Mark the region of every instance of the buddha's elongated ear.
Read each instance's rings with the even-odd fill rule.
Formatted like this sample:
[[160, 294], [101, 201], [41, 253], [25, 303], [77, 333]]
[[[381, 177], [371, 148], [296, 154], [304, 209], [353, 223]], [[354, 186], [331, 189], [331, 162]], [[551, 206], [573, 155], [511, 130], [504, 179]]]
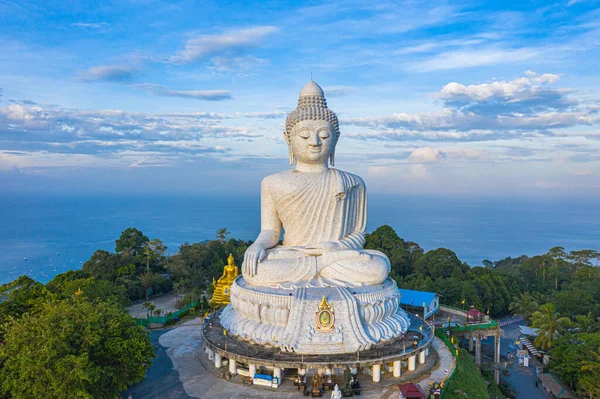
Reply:
[[295, 157], [295, 156], [291, 147], [291, 144], [289, 147], [289, 160], [290, 166], [292, 166], [294, 165], [296, 160]]
[[331, 153], [329, 157], [330, 164], [331, 166], [335, 166], [335, 148]]

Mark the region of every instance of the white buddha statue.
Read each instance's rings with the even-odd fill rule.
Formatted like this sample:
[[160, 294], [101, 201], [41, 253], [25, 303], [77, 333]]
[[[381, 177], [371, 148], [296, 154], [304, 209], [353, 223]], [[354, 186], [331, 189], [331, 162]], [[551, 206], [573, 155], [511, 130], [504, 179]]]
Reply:
[[[289, 147], [290, 161], [293, 169], [268, 176], [263, 180], [261, 188], [261, 231], [255, 242], [246, 251], [242, 267], [243, 278], [252, 286], [264, 286], [284, 288], [335, 286], [354, 287], [379, 284], [385, 281], [390, 271], [389, 259], [381, 252], [363, 249], [366, 224], [366, 212], [367, 202], [365, 185], [361, 177], [329, 167], [328, 162], [334, 167], [335, 148], [340, 134], [337, 116], [327, 106], [323, 90], [312, 80], [301, 91], [297, 109], [288, 115], [284, 134]], [[283, 228], [284, 233], [283, 245], [278, 245]]]

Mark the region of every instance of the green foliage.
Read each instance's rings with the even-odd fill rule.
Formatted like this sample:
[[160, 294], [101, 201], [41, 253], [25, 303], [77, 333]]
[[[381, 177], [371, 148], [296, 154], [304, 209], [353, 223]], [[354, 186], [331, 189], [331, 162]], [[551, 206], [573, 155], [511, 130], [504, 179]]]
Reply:
[[461, 262], [453, 251], [445, 248], [441, 248], [429, 251], [419, 258], [415, 264], [415, 270], [418, 275], [425, 277], [430, 277], [434, 280], [440, 278], [447, 278], [451, 277], [456, 280], [463, 280], [469, 267]]
[[125, 252], [128, 256], [132, 256], [134, 257], [138, 254], [142, 253], [145, 245], [149, 240], [141, 231], [135, 228], [128, 228], [123, 231], [119, 239], [115, 241], [116, 245], [115, 250], [118, 253]]
[[59, 275], [47, 283], [46, 287], [61, 298], [70, 298], [77, 290], [82, 290], [82, 295], [92, 302], [98, 301], [111, 302], [123, 307], [129, 304], [126, 294], [125, 287], [119, 285], [115, 285], [106, 280], [98, 280], [94, 277], [82, 277], [86, 274], [80, 271], [76, 272], [71, 271]]
[[511, 303], [509, 309], [514, 315], [518, 315], [522, 316], [525, 320], [529, 320], [534, 312], [538, 310], [539, 305], [532, 296], [529, 292], [523, 292], [519, 297], [515, 297]]
[[408, 242], [399, 237], [393, 229], [387, 225], [383, 225], [371, 233], [365, 235], [365, 248], [377, 250], [383, 252], [388, 256], [391, 266], [391, 274], [393, 278], [398, 278], [412, 274], [414, 270], [413, 266], [417, 259], [422, 256], [423, 250], [419, 245], [413, 242]]
[[42, 305], [51, 295], [44, 285], [26, 276], [21, 276], [9, 283], [3, 284], [0, 288], [0, 323], [11, 317], [20, 317], [25, 313]]
[[555, 306], [552, 302], [541, 306], [532, 316], [532, 325], [534, 328], [538, 328], [538, 335], [535, 340], [535, 345], [544, 350], [550, 349], [552, 346], [553, 340], [566, 330], [570, 323], [569, 318], [561, 317], [559, 313], [555, 311]]
[[599, 397], [600, 391], [598, 384], [600, 380], [600, 335], [591, 333], [577, 333], [566, 335], [557, 339], [553, 345], [551, 361], [549, 365], [550, 371], [556, 375], [562, 382], [567, 384], [576, 389], [580, 393], [582, 397]]
[[115, 397], [118, 393], [132, 384], [141, 381], [154, 356], [154, 350], [148, 337], [141, 327], [136, 327], [132, 318], [116, 305], [102, 302], [92, 303], [84, 298], [74, 297], [68, 300], [46, 302], [39, 312], [25, 314], [21, 319], [15, 319], [5, 326], [4, 344], [0, 346], [0, 393], [5, 396], [15, 398], [104, 398]]
[[182, 295], [187, 292], [190, 292], [196, 289], [205, 289], [211, 287], [212, 279], [221, 276], [226, 260], [230, 253], [233, 255], [235, 264], [241, 266], [244, 254], [251, 242], [233, 239], [225, 240], [226, 234], [219, 239], [200, 243], [187, 244], [187, 243], [180, 245], [179, 252], [169, 258], [165, 268], [170, 274], [173, 281], [177, 282], [177, 291]]

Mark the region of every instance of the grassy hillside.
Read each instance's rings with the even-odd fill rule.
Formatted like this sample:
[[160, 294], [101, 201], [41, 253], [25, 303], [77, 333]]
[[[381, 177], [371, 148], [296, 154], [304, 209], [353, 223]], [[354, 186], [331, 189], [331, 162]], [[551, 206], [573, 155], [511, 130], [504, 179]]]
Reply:
[[477, 368], [470, 354], [465, 349], [460, 349], [457, 364], [457, 368], [454, 375], [444, 391], [444, 399], [462, 399], [466, 398], [473, 399], [488, 399], [489, 397], [487, 386], [481, 374]]

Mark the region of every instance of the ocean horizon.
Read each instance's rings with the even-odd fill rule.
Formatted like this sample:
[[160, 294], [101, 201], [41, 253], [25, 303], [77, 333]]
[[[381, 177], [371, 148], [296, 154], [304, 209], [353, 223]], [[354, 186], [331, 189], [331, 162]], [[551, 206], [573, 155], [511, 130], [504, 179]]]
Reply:
[[[217, 230], [224, 227], [231, 231], [231, 237], [249, 240], [255, 239], [260, 229], [259, 196], [227, 196], [126, 195], [87, 195], [59, 196], [10, 195], [2, 194], [0, 198], [0, 284], [8, 282], [23, 274], [45, 283], [56, 275], [71, 269], [78, 269], [98, 249], [113, 251], [116, 240], [124, 229], [135, 226], [150, 238], [159, 238], [167, 245], [169, 254], [175, 253], [180, 245], [214, 238]], [[371, 232], [379, 226], [389, 224], [403, 239], [417, 242], [425, 251], [441, 247], [454, 251], [461, 260], [472, 266], [481, 265], [484, 259], [495, 260], [523, 255], [540, 255], [557, 244], [569, 250], [588, 248], [596, 249], [600, 241], [600, 209], [592, 199], [546, 198], [481, 198], [386, 195], [373, 195], [369, 196], [367, 232]]]

